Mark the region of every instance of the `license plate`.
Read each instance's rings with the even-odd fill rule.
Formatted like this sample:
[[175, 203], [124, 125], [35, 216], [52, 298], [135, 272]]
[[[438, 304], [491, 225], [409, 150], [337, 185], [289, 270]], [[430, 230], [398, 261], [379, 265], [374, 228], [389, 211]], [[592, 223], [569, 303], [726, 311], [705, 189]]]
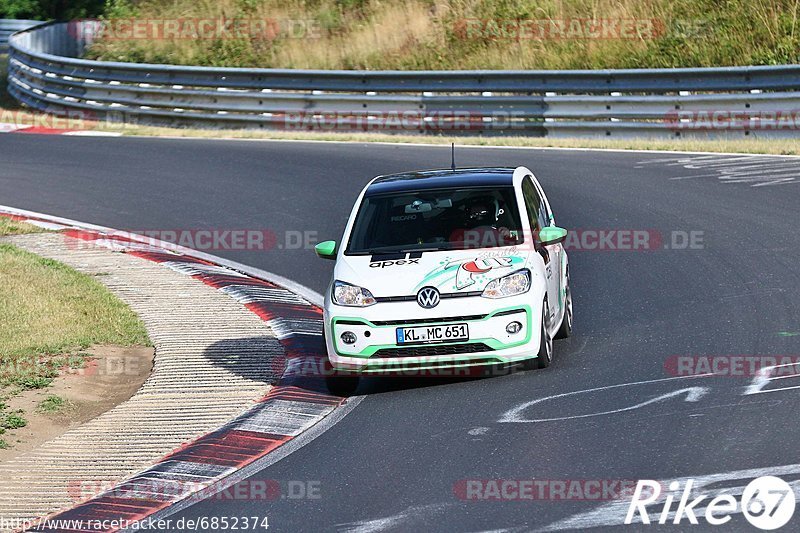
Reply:
[[469, 340], [468, 324], [452, 324], [450, 325], [426, 326], [403, 328], [396, 328], [397, 344], [427, 343], [461, 341]]

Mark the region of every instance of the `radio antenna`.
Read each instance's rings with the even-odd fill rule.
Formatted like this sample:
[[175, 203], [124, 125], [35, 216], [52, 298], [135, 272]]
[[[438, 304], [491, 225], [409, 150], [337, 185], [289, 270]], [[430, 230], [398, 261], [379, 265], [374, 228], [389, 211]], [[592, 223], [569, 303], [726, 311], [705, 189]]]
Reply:
[[454, 171], [456, 170], [455, 156], [454, 143], [455, 142], [451, 143], [451, 170]]

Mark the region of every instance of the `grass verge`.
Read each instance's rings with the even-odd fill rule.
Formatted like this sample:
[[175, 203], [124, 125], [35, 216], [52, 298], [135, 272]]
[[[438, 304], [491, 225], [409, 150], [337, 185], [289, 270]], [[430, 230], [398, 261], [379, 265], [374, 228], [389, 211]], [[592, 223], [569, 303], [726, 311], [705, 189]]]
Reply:
[[[6, 243], [0, 243], [0, 322], [3, 326], [0, 330], [0, 428], [4, 433], [26, 426], [25, 413], [8, 411], [6, 400], [25, 390], [47, 388], [63, 370], [83, 368], [89, 356], [81, 351], [93, 345], [149, 346], [150, 342], [142, 322], [132, 310], [92, 277], [78, 272], [58, 262], [38, 256]], [[0, 235], [36, 231], [34, 227], [12, 222], [0, 216]], [[54, 412], [65, 406], [63, 400], [54, 395], [45, 399], [40, 407], [43, 412]]]
[[43, 231], [42, 229], [27, 223], [16, 221], [8, 217], [0, 216], [0, 237], [4, 236], [34, 233]]
[[124, 346], [145, 345], [149, 343], [143, 324], [133, 312], [97, 281], [58, 262], [40, 257], [8, 244], [0, 244], [0, 276], [4, 281], [0, 288], [0, 323], [5, 324], [0, 333], [0, 361], [4, 365], [0, 377], [0, 386], [18, 385], [27, 388], [35, 388], [55, 370], [50, 362], [54, 362], [62, 366], [68, 362], [63, 354], [73, 354], [96, 344], [111, 344]]

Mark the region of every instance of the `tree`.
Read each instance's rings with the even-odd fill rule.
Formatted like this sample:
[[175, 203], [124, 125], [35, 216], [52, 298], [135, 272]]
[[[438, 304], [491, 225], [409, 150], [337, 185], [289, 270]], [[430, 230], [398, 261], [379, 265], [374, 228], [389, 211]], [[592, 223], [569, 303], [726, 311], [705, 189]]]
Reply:
[[0, 0], [0, 18], [10, 18], [44, 20], [68, 20], [80, 18], [91, 18], [99, 16], [103, 12], [104, 0]]

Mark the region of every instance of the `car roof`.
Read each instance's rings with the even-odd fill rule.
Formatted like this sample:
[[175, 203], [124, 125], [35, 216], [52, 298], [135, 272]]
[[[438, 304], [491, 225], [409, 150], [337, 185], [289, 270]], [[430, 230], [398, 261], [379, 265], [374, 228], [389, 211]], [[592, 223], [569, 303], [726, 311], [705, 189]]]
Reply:
[[513, 179], [515, 168], [505, 167], [491, 167], [487, 168], [468, 168], [452, 170], [446, 169], [416, 171], [380, 176], [374, 179], [366, 190], [365, 195], [369, 196], [407, 191], [415, 191], [431, 189], [456, 188], [463, 187], [467, 188], [480, 187], [509, 187], [513, 185]]

